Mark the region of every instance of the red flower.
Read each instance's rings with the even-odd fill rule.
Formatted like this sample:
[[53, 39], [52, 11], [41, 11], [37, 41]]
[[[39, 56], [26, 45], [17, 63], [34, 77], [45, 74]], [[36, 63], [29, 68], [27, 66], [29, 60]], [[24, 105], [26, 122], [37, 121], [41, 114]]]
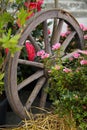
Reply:
[[33, 45], [28, 41], [26, 41], [25, 45], [28, 56], [28, 60], [30, 61], [34, 61], [34, 59], [36, 55], [35, 49]]
[[44, 0], [38, 0], [37, 5], [37, 11], [41, 11], [41, 5], [42, 5]]
[[29, 2], [25, 2], [24, 4], [28, 9], [29, 7], [29, 10], [37, 9], [37, 2], [30, 2], [30, 5]]
[[25, 2], [24, 5], [28, 8], [29, 8], [30, 2]]
[[6, 48], [5, 49], [6, 56], [8, 54], [9, 50], [10, 49]]
[[42, 5], [44, 0], [37, 0], [36, 2], [32, 2], [28, 3], [30, 2], [25, 2], [24, 5], [30, 10], [37, 9], [37, 11], [40, 11], [41, 9], [41, 5]]
[[36, 0], [38, 4], [39, 3], [41, 6], [43, 4], [44, 0]]
[[37, 9], [37, 3], [35, 2], [30, 2], [29, 8], [30, 10], [35, 9]]

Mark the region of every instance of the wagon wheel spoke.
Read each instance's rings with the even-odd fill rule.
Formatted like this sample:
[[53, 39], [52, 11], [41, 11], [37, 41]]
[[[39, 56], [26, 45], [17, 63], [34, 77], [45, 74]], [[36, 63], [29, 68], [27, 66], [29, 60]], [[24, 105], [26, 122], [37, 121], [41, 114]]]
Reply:
[[66, 49], [70, 43], [71, 41], [74, 37], [76, 33], [75, 31], [72, 31], [67, 37], [64, 42], [63, 42], [61, 47], [61, 51], [60, 55], [63, 56]]
[[45, 51], [50, 54], [51, 54], [51, 47], [49, 41], [48, 28], [47, 21], [44, 21], [43, 24], [43, 31], [44, 39], [45, 47]]
[[19, 84], [18, 85], [18, 90], [22, 89], [23, 88], [27, 85], [33, 81], [34, 81], [39, 78], [43, 76], [44, 75], [44, 71], [43, 70], [39, 70], [41, 71], [38, 71], [30, 76]]
[[36, 51], [40, 51], [41, 50], [39, 46], [36, 42], [36, 41], [32, 35], [30, 33], [28, 37], [28, 38], [35, 47], [36, 49]]
[[[75, 51], [70, 53], [68, 46], [70, 47], [71, 42], [73, 38], [74, 38], [76, 44], [76, 48], [84, 48], [83, 42], [84, 40], [83, 33], [79, 26], [79, 25], [73, 17], [72, 15], [65, 11], [57, 9], [49, 9], [51, 10], [42, 11], [38, 13], [28, 21], [26, 27], [22, 33], [20, 38], [19, 41], [18, 45], [25, 45], [25, 41], [28, 40], [34, 45], [36, 52], [44, 48], [44, 43], [45, 45], [45, 49], [47, 53], [51, 53], [54, 54], [51, 52], [51, 48], [52, 44], [54, 44], [58, 42], [63, 42], [61, 48], [62, 46], [61, 55], [61, 59], [63, 60], [72, 56], [74, 55], [72, 54], [79, 51], [77, 50], [73, 50]], [[19, 115], [22, 119], [27, 119], [29, 118], [25, 111], [25, 107], [28, 109], [32, 106], [33, 102], [38, 106], [38, 102], [37, 104], [38, 98], [36, 98], [39, 92], [41, 96], [41, 91], [44, 89], [45, 85], [46, 82], [47, 84], [48, 76], [48, 75], [46, 71], [44, 71], [44, 66], [42, 63], [34, 61], [33, 62], [31, 61], [20, 59], [19, 58], [23, 56], [24, 57], [26, 58], [26, 55], [21, 55], [25, 53], [25, 48], [24, 48], [15, 54], [13, 58], [10, 57], [10, 60], [6, 66], [6, 72], [5, 79], [6, 77], [5, 86], [7, 97], [11, 106], [15, 113]], [[62, 31], [63, 31], [64, 24], [70, 25], [68, 26], [72, 29], [73, 29], [71, 33], [67, 36], [66, 40], [64, 41], [60, 39]], [[48, 20], [54, 20], [54, 24], [51, 39], [48, 34], [48, 29], [47, 24], [48, 26]], [[40, 99], [39, 97], [40, 102], [40, 106], [43, 107], [45, 106], [45, 103], [47, 95], [46, 93], [42, 92], [42, 95]], [[38, 31], [38, 30], [38, 26], [40, 30], [42, 33], [42, 26], [43, 24], [43, 35], [40, 33], [39, 34], [38, 33], [39, 37], [33, 36], [33, 32]], [[26, 89], [29, 90], [28, 92], [29, 96], [27, 95], [22, 95], [24, 91], [26, 91]], [[18, 81], [19, 81], [23, 78], [25, 80], [21, 81], [18, 85]], [[29, 71], [31, 72], [26, 72], [26, 71], [29, 65]], [[30, 88], [27, 88], [28, 87], [28, 83]], [[76, 40], [74, 37], [74, 36], [76, 36]], [[24, 66], [24, 71], [23, 68], [23, 64]], [[26, 76], [29, 74], [29, 77]], [[23, 53], [20, 52], [22, 51]], [[24, 96], [26, 97], [21, 97]], [[19, 66], [19, 70], [18, 68]]]
[[20, 64], [27, 65], [35, 67], [42, 68], [43, 69], [44, 68], [44, 64], [42, 63], [37, 62], [33, 61], [24, 60], [22, 59], [18, 59], [18, 63]]
[[51, 40], [51, 44], [58, 43], [59, 43], [61, 31], [62, 31], [63, 24], [64, 20], [59, 19], [58, 23], [58, 25], [56, 21], [56, 24], [54, 20], [54, 25], [53, 32]]
[[47, 92], [46, 94], [45, 89], [48, 89], [49, 88], [49, 84], [47, 80], [46, 82], [43, 89], [42, 90], [41, 94], [40, 107], [43, 108], [45, 107], [47, 96]]
[[80, 50], [81, 49], [76, 49], [76, 50], [70, 53], [68, 53], [60, 59], [64, 60], [73, 56], [74, 53], [78, 53]]
[[46, 79], [47, 78], [43, 77], [41, 78], [40, 78], [33, 90], [28, 99], [25, 106], [27, 109], [28, 111], [30, 107], [38, 94], [40, 90], [44, 84], [46, 80]]

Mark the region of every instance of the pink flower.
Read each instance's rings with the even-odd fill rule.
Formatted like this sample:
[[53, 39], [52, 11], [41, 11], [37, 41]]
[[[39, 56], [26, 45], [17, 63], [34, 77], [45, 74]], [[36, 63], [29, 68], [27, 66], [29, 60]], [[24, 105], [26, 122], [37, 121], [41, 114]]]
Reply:
[[87, 65], [87, 60], [81, 60], [80, 63], [82, 65]]
[[63, 71], [67, 73], [71, 72], [72, 70], [68, 68], [64, 68]]
[[41, 56], [45, 54], [45, 52], [46, 51], [42, 50], [37, 52], [37, 56]]
[[80, 28], [84, 31], [87, 31], [87, 27], [86, 27], [82, 24], [80, 24]]
[[78, 99], [79, 98], [78, 95], [73, 96], [76, 98], [74, 99]]
[[68, 35], [72, 32], [70, 31], [68, 31], [64, 34]]
[[53, 71], [49, 70], [48, 69], [48, 73], [51, 73]]
[[80, 50], [78, 51], [82, 54], [86, 54], [87, 56], [87, 50]]
[[83, 30], [84, 29], [84, 25], [83, 24], [79, 24], [81, 29]]
[[80, 55], [79, 53], [75, 53], [74, 52], [73, 57], [77, 59]]
[[35, 49], [33, 45], [28, 41], [26, 41], [25, 45], [28, 56], [28, 60], [33, 61], [34, 61], [34, 59], [36, 55]]
[[70, 31], [66, 31], [68, 32], [61, 33], [61, 36], [65, 38], [65, 37], [71, 33]]
[[79, 66], [76, 70], [76, 72], [79, 72], [81, 69]]
[[59, 43], [57, 43], [52, 46], [52, 50], [55, 50], [60, 49], [61, 44]]
[[51, 32], [49, 28], [48, 30], [48, 34], [51, 34]]
[[69, 60], [72, 61], [73, 61], [73, 57], [70, 57]]
[[84, 27], [83, 31], [87, 31], [87, 27]]
[[87, 33], [85, 36], [84, 34], [84, 39], [87, 40]]
[[61, 33], [62, 38], [63, 37], [66, 37], [67, 36], [66, 33]]
[[37, 56], [40, 56], [42, 60], [43, 59], [50, 57], [48, 56], [50, 55], [43, 50], [37, 52]]
[[60, 70], [60, 66], [56, 65], [55, 64], [55, 69], [58, 70]]
[[40, 59], [44, 59], [49, 57], [49, 55], [50, 54], [46, 53], [40, 57], [42, 58]]
[[83, 31], [87, 31], [87, 27], [84, 26]]

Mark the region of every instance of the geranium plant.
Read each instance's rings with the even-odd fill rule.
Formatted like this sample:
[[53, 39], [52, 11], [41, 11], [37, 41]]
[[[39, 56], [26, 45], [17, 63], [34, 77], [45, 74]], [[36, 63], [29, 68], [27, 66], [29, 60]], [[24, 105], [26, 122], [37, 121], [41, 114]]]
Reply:
[[[18, 41], [22, 32], [27, 21], [30, 17], [31, 17], [37, 12], [41, 10], [43, 2], [43, 0], [22, 0], [24, 1], [17, 0], [7, 0], [5, 1], [1, 0], [0, 3], [1, 7], [0, 5], [0, 94], [2, 94], [4, 90], [4, 84], [3, 80], [4, 76], [4, 70], [6, 62], [6, 57], [8, 53], [9, 52], [10, 52], [12, 57], [13, 57], [15, 52], [19, 51], [22, 47], [19, 47], [18, 45]], [[33, 47], [31, 43], [26, 43], [24, 49], [26, 49], [26, 53], [25, 54], [23, 53], [28, 59], [29, 60], [34, 60], [34, 55], [32, 58], [32, 51], [30, 52], [29, 50]]]
[[[67, 115], [73, 117], [75, 120], [77, 127], [83, 129], [81, 130], [86, 130], [87, 128], [87, 50], [78, 50], [78, 52], [72, 53], [74, 54], [70, 57], [65, 59], [62, 59], [60, 55], [61, 49], [61, 44], [63, 43], [57, 43], [52, 46], [52, 56], [48, 54], [43, 50], [37, 52], [37, 56], [41, 58], [41, 60], [44, 64], [46, 69], [47, 72], [48, 70], [48, 79], [49, 85], [48, 90], [46, 90], [49, 94], [49, 96], [53, 103], [53, 107], [56, 114], [57, 113], [62, 117]], [[86, 47], [86, 40], [85, 42], [85, 49]], [[69, 121], [68, 119], [68, 123], [70, 123]], [[86, 33], [85, 35], [86, 38]], [[85, 33], [87, 32], [83, 32]], [[85, 30], [86, 31], [87, 29]]]

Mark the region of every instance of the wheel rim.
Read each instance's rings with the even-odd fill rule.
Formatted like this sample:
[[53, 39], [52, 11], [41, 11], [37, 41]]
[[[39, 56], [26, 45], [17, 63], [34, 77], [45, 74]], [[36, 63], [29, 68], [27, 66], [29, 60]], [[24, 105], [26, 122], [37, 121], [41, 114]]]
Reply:
[[[9, 57], [9, 62], [6, 69], [5, 83], [7, 96], [8, 99], [12, 108], [18, 116], [19, 115], [22, 119], [27, 118], [28, 118], [28, 116], [25, 111], [30, 109], [32, 104], [36, 98], [38, 94], [42, 88], [46, 83], [47, 82], [47, 78], [44, 72], [44, 65], [38, 61], [38, 62], [35, 61], [33, 62], [19, 58], [21, 52], [17, 52], [14, 56], [14, 58]], [[84, 43], [83, 39], [83, 35], [82, 31], [79, 26], [79, 25], [75, 19], [69, 13], [62, 10], [52, 9], [54, 10], [41, 11], [43, 12], [38, 13], [28, 21], [27, 25], [20, 38], [19, 43], [20, 46], [24, 45], [25, 41], [28, 39], [31, 41], [37, 51], [39, 51], [41, 49], [39, 45], [32, 35], [31, 34], [34, 29], [41, 23], [43, 23], [43, 34], [45, 46], [45, 48], [44, 48], [47, 53], [51, 54], [51, 45], [54, 43], [60, 42], [60, 38], [63, 26], [64, 23], [68, 25], [72, 28], [72, 30], [71, 32], [63, 42], [62, 47], [61, 55], [62, 59], [67, 57], [71, 56], [73, 52], [70, 52], [70, 54], [65, 55], [66, 50], [70, 44], [70, 43], [74, 37], [78, 39], [78, 45], [77, 50], [74, 51], [77, 52], [79, 48], [80, 49], [82, 49], [84, 47], [83, 43]], [[17, 76], [17, 69], [19, 64], [24, 65], [29, 65], [29, 67], [32, 66], [38, 68], [37, 71], [29, 76], [29, 77], [24, 80], [19, 84], [17, 84], [18, 77]], [[24, 105], [23, 103], [22, 103], [19, 95], [19, 91], [21, 90], [27, 85], [36, 80], [37, 80], [36, 84]], [[54, 28], [52, 36], [49, 42], [49, 36], [47, 30], [48, 32], [47, 21], [49, 19], [55, 19], [55, 22], [58, 18], [58, 22], [56, 28], [56, 32]]]

